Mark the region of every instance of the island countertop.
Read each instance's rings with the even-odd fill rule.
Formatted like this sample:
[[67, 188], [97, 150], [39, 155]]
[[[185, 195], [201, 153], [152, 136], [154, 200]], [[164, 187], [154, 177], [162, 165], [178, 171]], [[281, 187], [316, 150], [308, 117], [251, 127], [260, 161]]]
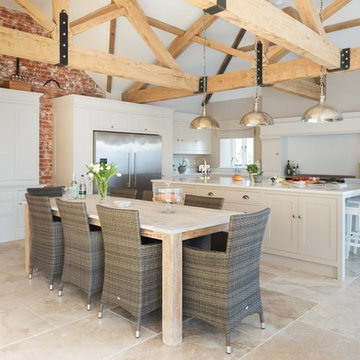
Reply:
[[305, 193], [323, 193], [321, 194], [330, 193], [340, 195], [345, 195], [345, 197], [357, 196], [359, 193], [360, 187], [355, 185], [348, 185], [345, 187], [340, 187], [345, 184], [338, 185], [330, 183], [325, 185], [320, 184], [310, 184], [303, 187], [299, 187], [295, 185], [288, 185], [274, 184], [269, 180], [265, 180], [261, 183], [251, 183], [249, 179], [245, 178], [241, 181], [233, 181], [231, 176], [221, 175], [212, 175], [210, 176], [177, 176], [167, 179], [152, 180], [153, 184], [161, 183], [179, 185], [183, 184], [201, 186], [229, 187], [233, 189], [252, 190], [262, 191], [261, 190], [286, 192]]

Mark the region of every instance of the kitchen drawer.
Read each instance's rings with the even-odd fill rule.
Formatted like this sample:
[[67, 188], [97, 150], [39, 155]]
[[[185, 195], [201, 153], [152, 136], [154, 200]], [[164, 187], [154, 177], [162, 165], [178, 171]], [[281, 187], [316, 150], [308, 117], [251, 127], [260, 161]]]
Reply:
[[249, 204], [237, 203], [225, 202], [224, 207], [223, 209], [226, 210], [233, 211], [237, 211], [246, 213], [255, 212], [262, 210], [264, 207], [260, 205]]
[[246, 204], [251, 204], [260, 205], [262, 201], [261, 200], [262, 198], [261, 193], [251, 191], [243, 190], [227, 190], [220, 188], [218, 189], [214, 187], [199, 187], [199, 195], [206, 196], [223, 197], [226, 203], [228, 202]]

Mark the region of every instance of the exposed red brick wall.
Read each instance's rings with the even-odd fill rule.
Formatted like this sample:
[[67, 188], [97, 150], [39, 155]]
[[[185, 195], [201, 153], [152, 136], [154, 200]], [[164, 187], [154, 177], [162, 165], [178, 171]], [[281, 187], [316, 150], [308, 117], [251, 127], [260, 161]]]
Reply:
[[[23, 76], [24, 80], [31, 83], [31, 91], [45, 94], [40, 99], [40, 113], [39, 126], [40, 130], [39, 139], [39, 152], [40, 156], [39, 167], [39, 173], [40, 183], [49, 185], [52, 184], [53, 163], [53, 137], [52, 106], [51, 99], [71, 94], [78, 94], [99, 97], [104, 97], [104, 92], [85, 72], [65, 67], [59, 67], [28, 60], [20, 59], [20, 67], [19, 74]], [[39, 25], [30, 17], [24, 13], [0, 7], [0, 25], [11, 28], [43, 36], [48, 36]], [[0, 54], [0, 86], [5, 81], [10, 79], [11, 75], [16, 74], [16, 58], [3, 55]], [[57, 81], [62, 89], [59, 88], [53, 80], [44, 87], [45, 82], [50, 79], [53, 79]]]

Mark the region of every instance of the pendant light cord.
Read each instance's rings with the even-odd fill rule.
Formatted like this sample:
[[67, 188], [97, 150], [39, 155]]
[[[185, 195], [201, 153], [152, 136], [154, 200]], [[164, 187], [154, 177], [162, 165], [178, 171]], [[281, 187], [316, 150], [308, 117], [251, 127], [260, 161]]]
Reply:
[[[319, 77], [320, 83], [320, 96], [323, 97], [325, 96], [325, 89], [324, 78], [323, 67], [324, 66], [320, 65], [320, 79]], [[322, 16], [323, 6], [323, 0], [320, 0], [320, 5], [319, 14], [320, 22], [322, 25], [323, 20]]]
[[[206, 76], [206, 43], [207, 39], [206, 32], [206, 14], [204, 10], [203, 13], [203, 36], [204, 40], [203, 47], [203, 72], [204, 84], [203, 93], [202, 106], [205, 106], [206, 90], [207, 84], [207, 80], [205, 80]], [[206, 86], [205, 88], [205, 84], [206, 82]]]

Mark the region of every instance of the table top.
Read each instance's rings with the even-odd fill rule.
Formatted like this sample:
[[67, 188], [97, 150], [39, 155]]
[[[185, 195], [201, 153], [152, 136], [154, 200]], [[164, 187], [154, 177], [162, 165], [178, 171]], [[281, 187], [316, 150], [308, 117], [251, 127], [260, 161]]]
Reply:
[[[227, 225], [231, 215], [240, 214], [240, 212], [223, 210], [210, 209], [198, 207], [179, 205], [181, 204], [172, 204], [171, 209], [175, 212], [171, 213], [166, 212], [166, 205], [163, 203], [132, 199], [108, 196], [103, 205], [115, 208], [115, 201], [130, 202], [130, 206], [123, 207], [127, 209], [134, 209], [139, 211], [140, 225], [141, 229], [164, 234], [175, 234], [193, 231], [200, 229], [222, 225]], [[99, 220], [96, 209], [96, 205], [100, 203], [97, 195], [87, 195], [86, 199], [71, 200], [79, 202], [85, 201], [91, 223], [99, 225]], [[51, 198], [51, 204], [53, 212], [58, 214], [55, 198]]]

